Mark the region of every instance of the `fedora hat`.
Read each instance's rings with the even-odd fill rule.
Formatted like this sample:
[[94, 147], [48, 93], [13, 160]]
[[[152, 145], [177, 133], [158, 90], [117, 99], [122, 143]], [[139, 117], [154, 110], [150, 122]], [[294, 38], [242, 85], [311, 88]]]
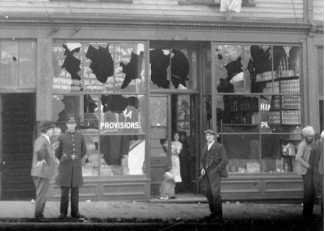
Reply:
[[53, 128], [56, 126], [51, 122], [53, 121], [42, 121], [40, 124], [39, 130], [40, 129], [42, 131], [48, 129], [49, 128]]

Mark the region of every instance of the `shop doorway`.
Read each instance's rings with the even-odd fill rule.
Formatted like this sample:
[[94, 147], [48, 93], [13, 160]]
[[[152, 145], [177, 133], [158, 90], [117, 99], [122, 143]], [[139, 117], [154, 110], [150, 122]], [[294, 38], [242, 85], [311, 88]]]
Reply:
[[33, 142], [35, 138], [35, 94], [31, 93], [27, 93], [11, 94], [0, 94], [0, 102], [1, 114], [0, 125], [0, 132], [1, 136], [0, 142], [1, 176], [0, 180], [1, 182], [1, 200], [30, 200], [35, 198], [35, 189], [32, 178], [30, 175], [33, 152]]
[[199, 191], [198, 177], [199, 151], [199, 112], [198, 95], [182, 94], [170, 94], [168, 95], [151, 95], [150, 100], [150, 152], [151, 156], [150, 160], [151, 164], [151, 194], [154, 196], [159, 194], [159, 188], [163, 179], [164, 174], [172, 165], [172, 145], [168, 145], [174, 141], [174, 135], [175, 131], [181, 132], [179, 134], [184, 134], [185, 139], [181, 141], [184, 145], [182, 145], [184, 148], [180, 153], [179, 157], [182, 182], [177, 184], [176, 189], [176, 194], [181, 194], [198, 193]]

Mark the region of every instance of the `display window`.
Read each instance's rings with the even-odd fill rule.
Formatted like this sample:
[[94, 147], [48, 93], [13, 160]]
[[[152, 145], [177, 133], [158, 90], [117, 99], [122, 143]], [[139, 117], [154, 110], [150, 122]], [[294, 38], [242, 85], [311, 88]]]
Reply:
[[[216, 87], [215, 103], [216, 107], [216, 123], [220, 141], [224, 144], [229, 160], [229, 171], [235, 173], [278, 172], [295, 172], [295, 155], [297, 147], [301, 139], [302, 113], [301, 77], [300, 62], [300, 47], [296, 46], [266, 45], [239, 45], [215, 44], [215, 63], [211, 66], [215, 69]], [[209, 115], [210, 103], [206, 96], [206, 117], [212, 119]]]
[[95, 93], [135, 92], [140, 93], [145, 91], [145, 84], [144, 51], [145, 43], [129, 42], [76, 42], [62, 43], [56, 42], [53, 46], [53, 64], [54, 68], [53, 83], [53, 92], [58, 93], [72, 93], [85, 92], [90, 94]]
[[160, 90], [198, 90], [197, 73], [198, 48], [196, 42], [189, 45], [185, 43], [181, 44], [176, 44], [172, 47], [171, 44], [158, 43], [152, 42], [151, 41], [149, 54], [150, 56], [150, 89], [153, 90], [157, 89]]
[[53, 104], [52, 116], [53, 120], [56, 124], [56, 136], [66, 131], [66, 119], [69, 114], [75, 114], [78, 122], [76, 130], [84, 135], [87, 147], [87, 156], [83, 160], [83, 176], [103, 176], [130, 175], [141, 175], [145, 174], [145, 141], [144, 102], [144, 95], [101, 95], [93, 94], [91, 95], [53, 95], [52, 106]]

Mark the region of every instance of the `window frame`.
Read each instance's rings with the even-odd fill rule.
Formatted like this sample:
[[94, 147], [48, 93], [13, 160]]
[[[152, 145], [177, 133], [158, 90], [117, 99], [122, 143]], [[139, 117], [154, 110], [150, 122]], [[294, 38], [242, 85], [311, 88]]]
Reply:
[[[284, 46], [295, 47], [295, 46], [300, 48], [300, 67], [301, 73], [299, 78], [300, 84], [300, 93], [288, 93], [290, 94], [282, 93], [273, 93], [269, 95], [283, 97], [295, 95], [296, 96], [300, 96], [301, 101], [301, 105], [300, 109], [301, 117], [300, 127], [303, 127], [304, 123], [305, 112], [303, 103], [304, 99], [303, 89], [304, 91], [303, 82], [304, 84], [303, 78], [304, 78], [302, 69], [303, 69], [302, 61], [303, 57], [302, 51], [303, 47], [299, 44], [291, 43], [293, 44], [273, 43], [260, 43], [252, 42], [248, 43], [242, 42], [236, 43], [228, 42], [230, 43], [213, 41], [211, 50], [214, 51], [218, 45], [236, 45], [245, 46], [258, 45], [262, 46], [264, 45], [273, 47], [276, 46]], [[259, 146], [262, 151], [262, 140], [269, 135], [281, 136], [300, 137], [301, 133], [289, 132], [281, 132], [277, 131], [271, 134], [267, 132], [263, 132], [260, 127], [261, 126], [259, 123], [259, 130], [255, 132], [249, 133], [244, 132], [244, 133], [239, 132], [229, 133], [222, 132], [219, 134], [220, 138], [220, 142], [223, 143], [224, 136], [239, 135], [249, 136], [252, 135], [257, 135], [259, 138]], [[255, 96], [259, 97], [264, 94], [261, 92], [257, 93], [245, 92], [235, 93], [231, 93], [217, 92], [215, 85], [212, 84], [211, 94], [205, 92], [204, 96], [211, 97], [211, 107], [217, 108], [217, 102], [216, 97], [221, 96], [229, 95], [242, 96]], [[264, 167], [260, 167], [260, 172], [257, 174], [268, 174], [272, 173], [281, 174], [296, 174], [292, 164], [290, 164], [290, 171], [286, 172], [284, 169], [285, 163], [288, 160], [284, 160], [283, 165], [283, 169], [276, 169], [276, 171], [266, 172], [263, 171]], [[216, 110], [212, 109], [212, 115], [211, 122], [213, 127], [217, 128], [217, 121], [216, 123], [217, 115]], [[256, 172], [243, 172], [230, 170], [231, 174], [235, 174], [242, 176], [242, 173], [249, 174], [253, 174]], [[214, 70], [214, 61], [216, 58], [214, 53], [211, 53], [211, 70]], [[212, 71], [211, 78], [214, 78], [215, 71]], [[296, 143], [298, 141], [297, 138], [294, 138]], [[260, 106], [260, 98], [258, 104]], [[280, 152], [280, 148], [278, 151]]]

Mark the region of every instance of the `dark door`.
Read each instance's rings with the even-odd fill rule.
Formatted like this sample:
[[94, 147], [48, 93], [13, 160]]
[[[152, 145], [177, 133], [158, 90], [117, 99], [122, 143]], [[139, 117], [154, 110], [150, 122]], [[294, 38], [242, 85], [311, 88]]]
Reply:
[[30, 175], [32, 159], [35, 122], [35, 94], [29, 93], [21, 93], [19, 94], [2, 94], [1, 97], [2, 110], [1, 127], [2, 135], [1, 144], [2, 148], [1, 152], [2, 164], [1, 189], [2, 191], [1, 200], [28, 200], [35, 199], [35, 189], [32, 178]]
[[198, 95], [180, 94], [171, 95], [171, 109], [172, 118], [171, 125], [172, 131], [176, 130], [181, 132], [180, 135], [185, 134], [184, 140], [180, 138], [183, 145], [182, 155], [179, 156], [180, 160], [180, 169], [182, 180], [180, 191], [186, 193], [198, 193], [199, 189], [198, 178], [198, 160], [200, 155], [198, 142], [200, 137], [199, 136], [199, 112]]

